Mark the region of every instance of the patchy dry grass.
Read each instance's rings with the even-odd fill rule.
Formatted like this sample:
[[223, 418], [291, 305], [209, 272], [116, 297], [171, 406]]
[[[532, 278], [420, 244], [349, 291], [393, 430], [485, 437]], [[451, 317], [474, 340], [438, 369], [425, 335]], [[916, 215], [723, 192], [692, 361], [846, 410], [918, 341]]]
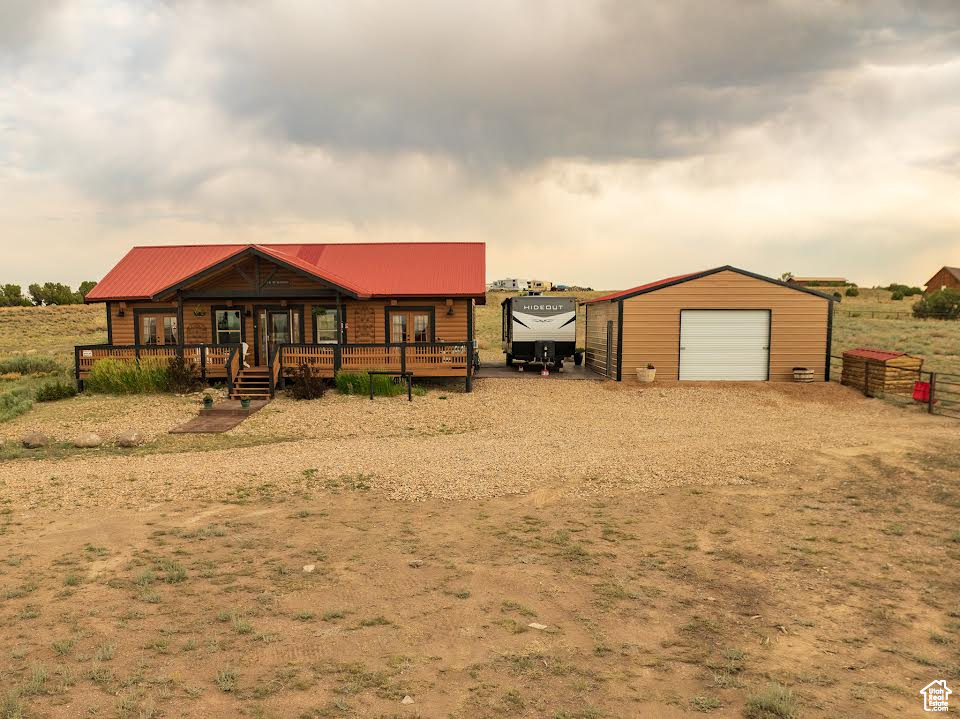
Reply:
[[242, 504], [178, 502], [136, 509], [64, 513], [10, 506], [0, 550], [0, 624], [13, 629], [0, 637], [6, 707], [27, 716], [406, 716], [402, 698], [412, 696], [411, 716], [496, 717], [746, 716], [755, 719], [905, 715], [916, 709], [916, 689], [936, 677], [959, 680], [960, 552], [951, 538], [960, 520], [960, 488], [954, 462], [926, 452], [859, 454], [812, 457], [801, 467], [747, 484], [716, 487], [669, 487], [641, 495], [616, 493], [574, 503], [550, 495], [549, 488], [513, 498], [408, 503], [392, 501], [374, 487], [362, 492], [317, 488], [310, 497], [257, 496]]

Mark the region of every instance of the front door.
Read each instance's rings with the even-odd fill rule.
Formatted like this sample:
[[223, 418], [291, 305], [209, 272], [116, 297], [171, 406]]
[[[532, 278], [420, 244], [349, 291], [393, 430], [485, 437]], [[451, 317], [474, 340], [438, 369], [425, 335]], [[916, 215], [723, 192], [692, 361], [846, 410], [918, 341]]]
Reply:
[[258, 359], [258, 364], [263, 365], [268, 363], [276, 347], [283, 344], [288, 344], [295, 341], [292, 329], [294, 321], [298, 320], [298, 312], [287, 309], [288, 310], [264, 310], [259, 318], [260, 330]]

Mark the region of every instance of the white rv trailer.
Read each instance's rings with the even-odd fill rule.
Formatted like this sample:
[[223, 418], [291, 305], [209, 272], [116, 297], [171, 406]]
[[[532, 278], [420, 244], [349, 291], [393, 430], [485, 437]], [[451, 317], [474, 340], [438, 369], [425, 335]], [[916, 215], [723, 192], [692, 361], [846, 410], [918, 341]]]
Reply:
[[577, 301], [572, 297], [554, 297], [538, 295], [510, 297], [502, 301], [502, 337], [507, 366], [512, 366], [517, 362], [535, 363], [551, 367], [561, 368], [563, 359], [574, 355], [576, 347], [576, 323]]

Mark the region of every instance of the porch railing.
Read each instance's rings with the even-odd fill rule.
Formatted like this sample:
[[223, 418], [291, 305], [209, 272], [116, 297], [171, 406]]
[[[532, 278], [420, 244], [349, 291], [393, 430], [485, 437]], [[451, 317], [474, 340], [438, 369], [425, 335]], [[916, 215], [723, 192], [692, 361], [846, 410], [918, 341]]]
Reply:
[[395, 343], [328, 345], [286, 344], [281, 347], [280, 360], [282, 372], [291, 372], [302, 364], [306, 364], [318, 376], [331, 376], [337, 372], [361, 372], [371, 370], [408, 371], [424, 376], [463, 376], [467, 374], [470, 355], [468, 342], [437, 342], [433, 343]]
[[111, 359], [139, 364], [152, 363], [165, 363], [182, 353], [185, 361], [195, 367], [203, 379], [212, 378], [225, 378], [231, 381], [239, 370], [240, 344], [228, 345], [188, 344], [183, 346], [173, 345], [86, 345], [75, 347], [75, 376], [79, 381], [87, 376], [97, 361], [104, 359]]

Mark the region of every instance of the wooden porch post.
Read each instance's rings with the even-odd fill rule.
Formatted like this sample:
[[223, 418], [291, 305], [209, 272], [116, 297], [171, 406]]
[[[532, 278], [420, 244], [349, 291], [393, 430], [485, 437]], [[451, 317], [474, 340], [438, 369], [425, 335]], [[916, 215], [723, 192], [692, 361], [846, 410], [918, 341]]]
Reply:
[[182, 290], [177, 290], [177, 329], [178, 355], [182, 360], [184, 357], [184, 342], [185, 335], [183, 323], [183, 294]]
[[466, 390], [469, 394], [472, 390], [473, 361], [474, 359], [474, 301], [472, 298], [467, 300], [467, 336], [468, 340], [467, 345]]
[[[345, 331], [345, 318], [341, 312], [341, 298], [338, 288], [335, 293], [336, 311], [337, 322], [336, 343], [334, 350], [334, 362], [333, 371], [335, 376], [339, 372], [341, 364], [341, 350], [343, 335]], [[315, 337], [312, 339], [315, 341]]]

